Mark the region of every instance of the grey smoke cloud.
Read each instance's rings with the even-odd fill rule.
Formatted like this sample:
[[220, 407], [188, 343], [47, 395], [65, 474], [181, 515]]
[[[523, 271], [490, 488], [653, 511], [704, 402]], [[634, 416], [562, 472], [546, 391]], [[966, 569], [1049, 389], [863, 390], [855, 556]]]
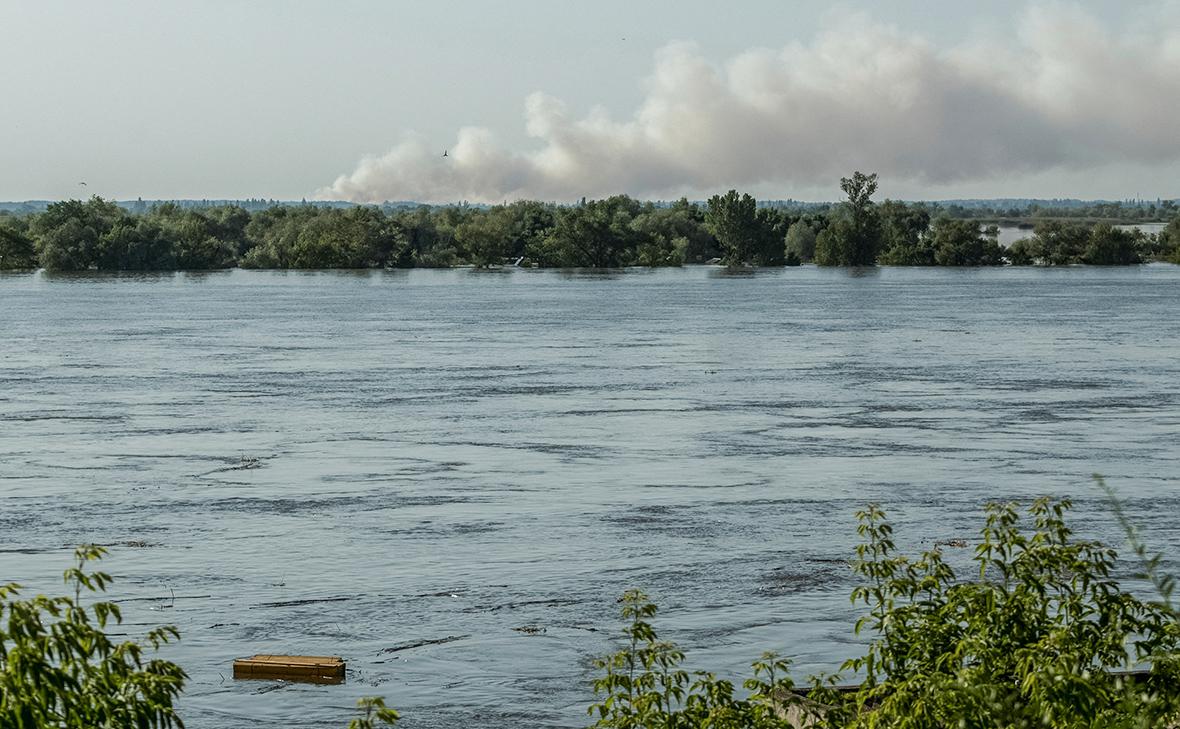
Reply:
[[809, 44], [793, 43], [779, 50], [753, 49], [717, 66], [689, 43], [672, 43], [657, 53], [644, 100], [630, 119], [616, 120], [600, 110], [576, 118], [559, 98], [536, 92], [525, 100], [526, 131], [538, 143], [529, 151], [508, 149], [485, 127], [463, 127], [445, 160], [419, 136], [411, 135], [383, 155], [363, 158], [354, 170], [319, 191], [319, 197], [369, 202], [395, 199], [496, 201], [519, 198], [566, 200], [625, 192], [644, 197], [769, 184], [808, 187], [827, 184], [853, 169], [875, 170], [891, 178], [930, 184], [951, 183], [1053, 169], [1086, 169], [1114, 163], [1165, 163], [1180, 160], [1180, 24], [1161, 22], [1153, 29], [1134, 33], [1109, 29], [1075, 5], [1034, 5], [1019, 19], [1016, 36], [1003, 41], [974, 40], [947, 49], [860, 14], [837, 15]]

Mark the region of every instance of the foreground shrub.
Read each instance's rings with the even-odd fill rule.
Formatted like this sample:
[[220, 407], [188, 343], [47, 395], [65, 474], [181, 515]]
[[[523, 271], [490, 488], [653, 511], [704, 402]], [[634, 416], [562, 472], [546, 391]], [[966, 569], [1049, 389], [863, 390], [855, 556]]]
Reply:
[[172, 704], [181, 691], [186, 675], [180, 667], [168, 661], [144, 658], [148, 644], [154, 652], [179, 634], [171, 625], [149, 631], [143, 643], [132, 641], [114, 643], [106, 632], [107, 625], [123, 621], [118, 605], [108, 602], [83, 603], [83, 595], [103, 591], [112, 578], [104, 572], [87, 572], [86, 565], [106, 553], [100, 547], [84, 546], [75, 551], [75, 565], [64, 573], [65, 584], [73, 589], [73, 596], [20, 599], [20, 586], [14, 583], [0, 585], [0, 727], [26, 729], [56, 728], [85, 729], [96, 727], [184, 727]]
[[[808, 691], [797, 691], [786, 672], [786, 663], [770, 654], [754, 666], [754, 677], [744, 683], [751, 695], [735, 699], [733, 684], [702, 672], [690, 677], [680, 666], [685, 656], [672, 644], [660, 640], [649, 621], [657, 610], [641, 593], [629, 592], [623, 598], [626, 645], [596, 664], [602, 674], [593, 682], [602, 700], [589, 708], [599, 727], [777, 727], [942, 729], [946, 727], [1041, 727], [1054, 729], [1175, 726], [1180, 716], [1177, 621], [1166, 604], [1145, 602], [1122, 590], [1111, 574], [1117, 555], [1107, 545], [1076, 539], [1063, 518], [1071, 502], [1039, 499], [1028, 510], [1031, 530], [1013, 505], [990, 505], [973, 559], [979, 571], [973, 579], [960, 580], [937, 547], [915, 558], [896, 554], [891, 527], [876, 506], [858, 514], [862, 539], [853, 568], [863, 581], [851, 598], [868, 609], [855, 628], [873, 636], [864, 656], [847, 661], [841, 669], [862, 683], [856, 691], [838, 691], [832, 686], [839, 678], [812, 679]], [[1150, 667], [1145, 675], [1126, 676], [1119, 672], [1138, 666]]]

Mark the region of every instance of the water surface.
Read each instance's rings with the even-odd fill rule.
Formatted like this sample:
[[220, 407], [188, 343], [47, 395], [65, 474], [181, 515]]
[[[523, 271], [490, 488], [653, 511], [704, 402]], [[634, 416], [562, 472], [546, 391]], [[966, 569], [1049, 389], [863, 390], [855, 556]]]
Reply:
[[[190, 728], [342, 727], [356, 697], [383, 693], [411, 727], [584, 726], [591, 658], [610, 649], [619, 592], [640, 585], [660, 602], [663, 634], [684, 644], [694, 665], [736, 674], [767, 647], [795, 656], [801, 673], [832, 668], [856, 648], [848, 599], [855, 510], [877, 500], [892, 514], [907, 548], [975, 535], [984, 501], [1072, 494], [1083, 530], [1118, 541], [1089, 475], [1104, 472], [1126, 497], [1147, 538], [1161, 549], [1177, 546], [1177, 435], [1180, 429], [1180, 266], [1153, 265], [1131, 268], [822, 270], [808, 267], [729, 277], [712, 268], [620, 273], [426, 271], [341, 273], [234, 272], [127, 276], [0, 275], [0, 577], [52, 589], [74, 543], [113, 544], [106, 567], [115, 574], [132, 635], [164, 620], [179, 625], [184, 641], [171, 653], [193, 676], [182, 709]], [[337, 688], [231, 681], [231, 658], [256, 653], [341, 654], [349, 660], [349, 682]]]

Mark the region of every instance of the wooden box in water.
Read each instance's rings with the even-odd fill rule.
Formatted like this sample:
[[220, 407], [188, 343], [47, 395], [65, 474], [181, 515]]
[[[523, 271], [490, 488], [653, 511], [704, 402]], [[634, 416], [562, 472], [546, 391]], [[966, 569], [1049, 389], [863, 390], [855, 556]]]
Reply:
[[345, 661], [340, 657], [278, 655], [256, 655], [251, 657], [236, 659], [233, 664], [233, 678], [241, 679], [283, 680], [324, 684], [338, 684], [344, 682], [345, 672]]

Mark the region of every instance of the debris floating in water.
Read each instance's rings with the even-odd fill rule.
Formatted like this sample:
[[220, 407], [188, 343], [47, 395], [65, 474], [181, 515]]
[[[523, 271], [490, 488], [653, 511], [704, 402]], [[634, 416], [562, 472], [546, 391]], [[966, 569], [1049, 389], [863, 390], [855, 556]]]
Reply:
[[282, 680], [322, 684], [338, 684], [344, 681], [346, 664], [341, 657], [278, 655], [257, 655], [247, 658], [236, 659], [233, 663], [233, 678], [240, 679]]

